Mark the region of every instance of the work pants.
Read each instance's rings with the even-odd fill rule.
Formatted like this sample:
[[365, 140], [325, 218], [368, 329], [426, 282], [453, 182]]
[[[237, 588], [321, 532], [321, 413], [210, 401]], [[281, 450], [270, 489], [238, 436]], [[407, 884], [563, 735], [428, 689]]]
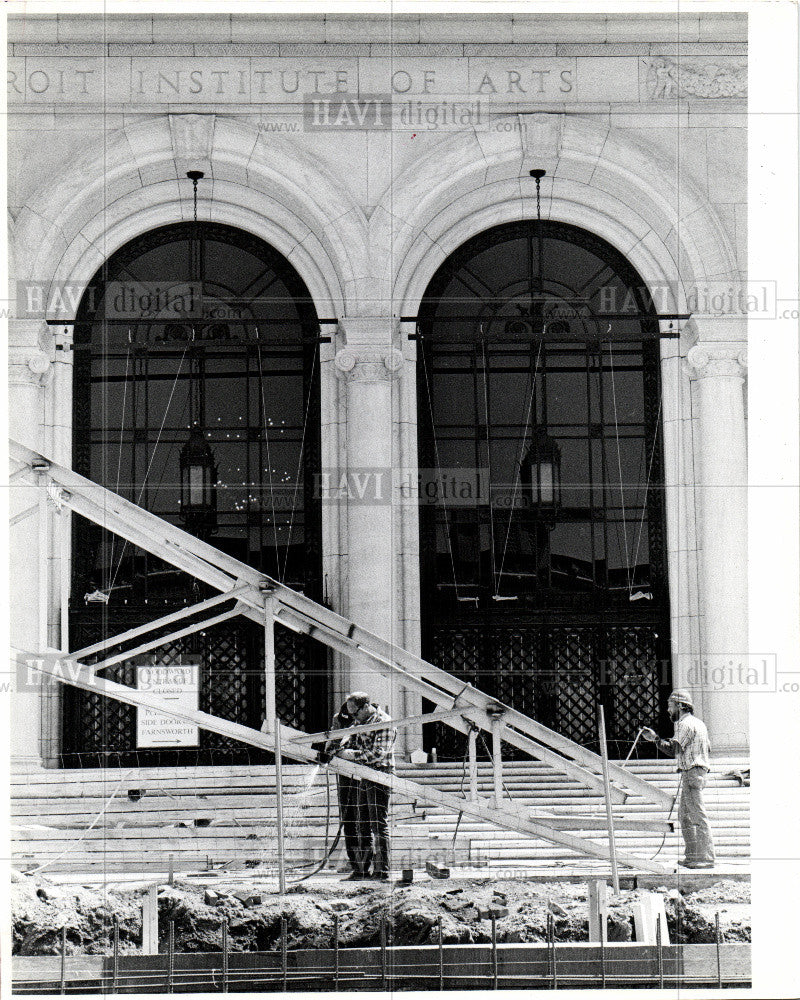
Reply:
[[679, 813], [679, 819], [686, 852], [686, 860], [697, 862], [714, 862], [715, 854], [712, 835], [702, 793], [707, 781], [707, 771], [704, 767], [696, 766], [682, 772]]
[[372, 864], [374, 875], [388, 874], [390, 865], [389, 850], [388, 813], [390, 798], [390, 790], [387, 786], [364, 779], [361, 783], [361, 812], [362, 870], [367, 871]]
[[339, 812], [347, 858], [354, 872], [361, 871], [360, 810], [361, 793], [360, 789], [361, 781], [344, 775], [338, 775], [338, 790]]

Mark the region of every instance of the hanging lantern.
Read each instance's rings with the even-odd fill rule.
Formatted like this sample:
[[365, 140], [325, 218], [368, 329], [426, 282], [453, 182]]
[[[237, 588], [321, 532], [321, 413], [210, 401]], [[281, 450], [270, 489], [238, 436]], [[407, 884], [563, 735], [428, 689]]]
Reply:
[[560, 504], [560, 450], [557, 444], [547, 433], [543, 427], [537, 427], [534, 431], [533, 438], [521, 464], [521, 479], [528, 501], [532, 508], [543, 514], [553, 513]]
[[205, 437], [203, 430], [196, 424], [191, 430], [189, 438], [180, 452], [181, 516], [187, 525], [194, 529], [213, 530], [216, 526], [216, 488], [217, 472], [213, 452]]

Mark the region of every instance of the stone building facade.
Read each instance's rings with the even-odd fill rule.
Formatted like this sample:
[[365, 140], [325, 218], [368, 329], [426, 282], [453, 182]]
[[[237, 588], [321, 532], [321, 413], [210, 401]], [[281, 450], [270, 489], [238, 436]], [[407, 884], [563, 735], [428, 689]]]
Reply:
[[[709, 684], [697, 665], [731, 663], [747, 649], [745, 395], [746, 315], [735, 303], [709, 302], [709, 291], [739, 288], [746, 277], [746, 16], [735, 14], [412, 16], [387, 17], [111, 14], [12, 15], [8, 67], [10, 275], [17, 314], [9, 321], [11, 437], [71, 467], [74, 462], [79, 327], [74, 324], [87, 289], [113, 255], [160, 227], [194, 223], [190, 169], [204, 172], [196, 190], [198, 223], [232, 228], [267, 243], [301, 280], [318, 320], [318, 467], [338, 483], [365, 470], [420, 469], [422, 406], [418, 324], [432, 279], [457, 251], [481, 233], [538, 219], [534, 169], [541, 169], [540, 219], [599, 237], [631, 265], [656, 302], [646, 336], [658, 346], [660, 393], [655, 419], [660, 472], [652, 487], [663, 499], [669, 675], [661, 685], [690, 686], [718, 751], [747, 749], [746, 698], [725, 682]], [[320, 599], [401, 646], [429, 655], [419, 506], [365, 501], [347, 491], [320, 507]], [[76, 536], [61, 531], [53, 511], [43, 527], [30, 517], [12, 528], [12, 641], [22, 649], [65, 648], [70, 611], [64, 612]], [[64, 745], [62, 692], [44, 688], [18, 691], [13, 753], [24, 759], [58, 763]], [[399, 715], [419, 712], [415, 698], [335, 659], [324, 712], [350, 687], [366, 685]], [[482, 599], [468, 589], [462, 605], [478, 609]], [[32, 502], [18, 489], [12, 502], [22, 510]], [[84, 594], [71, 593], [76, 615]]]

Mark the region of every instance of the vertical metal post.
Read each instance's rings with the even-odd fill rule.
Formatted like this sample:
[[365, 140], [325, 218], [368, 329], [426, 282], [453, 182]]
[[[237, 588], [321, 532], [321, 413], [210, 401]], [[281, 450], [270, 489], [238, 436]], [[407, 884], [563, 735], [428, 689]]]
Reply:
[[722, 988], [722, 975], [721, 952], [721, 941], [722, 943], [720, 924], [720, 914], [718, 910], [715, 915], [715, 937], [716, 949], [717, 971], [717, 979], [718, 987]]
[[442, 918], [440, 914], [438, 918], [438, 949], [439, 981], [439, 990], [441, 993], [444, 989], [444, 966], [443, 939]]
[[551, 913], [550, 917], [551, 935], [552, 961], [552, 987], [555, 991], [558, 987], [557, 982], [556, 942], [555, 933], [555, 918]]
[[553, 916], [548, 911], [546, 925], [547, 939], [548, 969], [550, 980], [550, 989], [556, 989], [556, 976], [553, 951], [553, 938], [554, 934], [553, 927]]
[[277, 853], [279, 892], [282, 896], [286, 892], [284, 827], [283, 808], [283, 785], [281, 743], [281, 731], [277, 711], [274, 628], [275, 599], [265, 592], [264, 631], [266, 718], [268, 730], [273, 736], [275, 752], [276, 802], [277, 830]]
[[168, 946], [168, 966], [167, 973], [166, 992], [172, 993], [173, 991], [175, 949], [174, 927], [175, 921], [169, 921]]
[[228, 921], [226, 917], [222, 924], [222, 992], [228, 993], [229, 981], [229, 950], [228, 927]]
[[338, 991], [340, 971], [339, 938], [339, 916], [336, 912], [333, 919], [334, 923], [333, 941], [334, 945], [334, 982], [336, 990]]
[[66, 926], [62, 926], [61, 931], [61, 951], [60, 974], [60, 992], [62, 995], [66, 993], [66, 954], [67, 932]]
[[660, 989], [664, 989], [664, 974], [663, 951], [662, 920], [660, 912], [656, 916], [656, 940], [658, 984]]
[[44, 471], [39, 471], [36, 477], [38, 506], [38, 565], [39, 617], [38, 627], [39, 637], [39, 649], [42, 653], [49, 647], [49, 607], [51, 597], [48, 566], [49, 528], [47, 489], [48, 478], [45, 465]]
[[493, 760], [494, 788], [495, 808], [502, 809], [503, 788], [501, 741], [502, 720], [498, 718], [492, 720], [491, 726], [492, 730], [492, 741], [493, 745], [492, 752]]
[[496, 922], [496, 915], [491, 912], [491, 938], [492, 960], [493, 990], [498, 990], [498, 960], [497, 945]]
[[470, 799], [474, 802], [478, 802], [478, 771], [476, 745], [478, 729], [471, 727], [468, 736], [469, 774]]
[[288, 970], [288, 961], [287, 924], [286, 917], [281, 917], [280, 932], [281, 964], [281, 969], [282, 991], [286, 993]]
[[119, 918], [115, 914], [114, 918], [113, 937], [113, 957], [112, 980], [112, 993], [118, 993], [119, 966], [119, 947], [120, 943], [119, 930]]
[[604, 711], [602, 703], [599, 707], [599, 720], [598, 725], [601, 754], [608, 836], [610, 863], [611, 861], [612, 885], [615, 894], [619, 894], [620, 890], [618, 870], [617, 866], [613, 816], [609, 773]]
[[58, 517], [59, 533], [59, 557], [60, 563], [59, 572], [60, 616], [60, 649], [65, 652], [69, 650], [69, 614], [70, 574], [71, 519], [69, 510], [66, 506], [62, 506]]

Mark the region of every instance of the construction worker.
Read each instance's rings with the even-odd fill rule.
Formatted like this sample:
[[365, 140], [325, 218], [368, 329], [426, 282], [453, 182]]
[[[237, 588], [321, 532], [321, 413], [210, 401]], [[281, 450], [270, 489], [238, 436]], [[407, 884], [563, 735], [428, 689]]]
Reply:
[[[361, 862], [360, 815], [361, 792], [359, 780], [339, 773], [337, 785], [339, 812], [346, 853], [350, 867], [349, 880], [364, 878]], [[343, 730], [353, 725], [354, 714], [348, 711], [348, 698], [333, 717], [329, 732]], [[342, 738], [328, 740], [318, 754], [318, 761], [324, 764], [334, 757], [342, 745]]]
[[[368, 877], [369, 870], [372, 865], [372, 878], [381, 881], [387, 881], [389, 877], [389, 861], [388, 809], [390, 798], [390, 788], [386, 785], [364, 779], [360, 783], [360, 823], [361, 871], [363, 877]], [[387, 727], [364, 733], [354, 733], [345, 743], [338, 756], [389, 774], [394, 770], [393, 748], [397, 732], [395, 728]], [[390, 716], [376, 705], [371, 703], [367, 694], [363, 692], [355, 692], [349, 696], [346, 703], [347, 711], [354, 714], [354, 726], [367, 725], [392, 721]]]
[[652, 728], [645, 728], [642, 733], [643, 738], [656, 744], [659, 749], [677, 758], [677, 768], [681, 776], [679, 788], [680, 792], [679, 819], [685, 847], [685, 857], [678, 862], [681, 866], [692, 869], [714, 868], [715, 858], [714, 845], [703, 796], [710, 765], [710, 745], [707, 729], [704, 723], [694, 715], [692, 697], [686, 689], [672, 691], [668, 701], [668, 713], [675, 726], [672, 739], [660, 739]]

